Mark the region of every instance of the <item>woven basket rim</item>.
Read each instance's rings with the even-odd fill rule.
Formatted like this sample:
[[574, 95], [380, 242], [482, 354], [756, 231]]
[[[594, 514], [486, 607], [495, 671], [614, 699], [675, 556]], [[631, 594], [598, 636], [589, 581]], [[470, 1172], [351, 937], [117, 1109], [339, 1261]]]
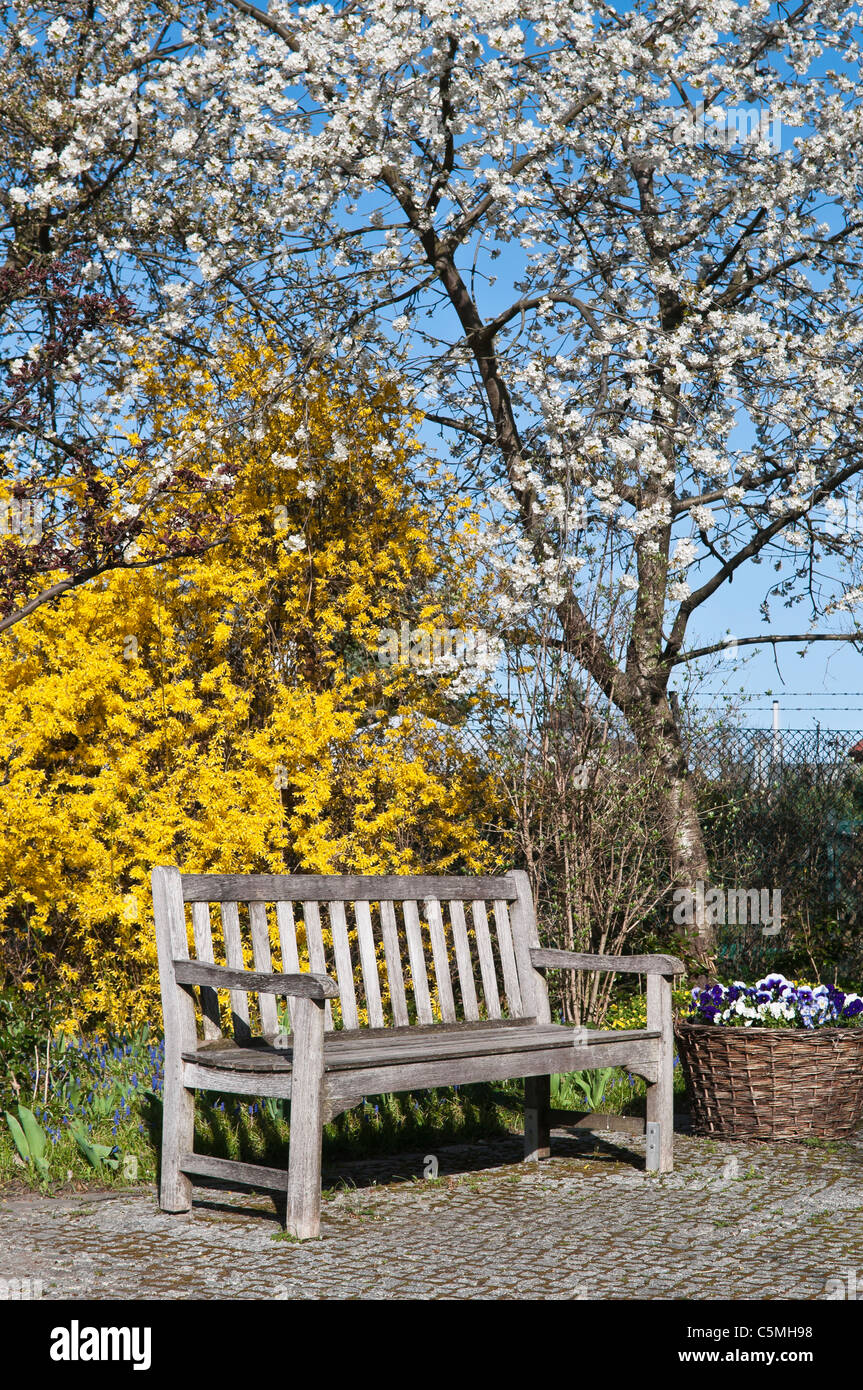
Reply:
[[727, 1035], [731, 1034], [796, 1036], [815, 1037], [819, 1036], [836, 1037], [850, 1035], [857, 1036], [863, 1041], [863, 1025], [854, 1025], [843, 1027], [829, 1026], [809, 1029], [803, 1026], [797, 1026], [790, 1028], [775, 1028], [739, 1025], [729, 1025], [682, 1020], [674, 1021], [674, 1030], [687, 1029], [709, 1031], [713, 1033]]

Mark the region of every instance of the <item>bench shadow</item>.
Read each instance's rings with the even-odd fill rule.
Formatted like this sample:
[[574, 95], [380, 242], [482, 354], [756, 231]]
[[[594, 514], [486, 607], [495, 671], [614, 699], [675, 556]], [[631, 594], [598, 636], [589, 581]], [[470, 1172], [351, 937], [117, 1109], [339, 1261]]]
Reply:
[[[367, 1159], [335, 1159], [325, 1166], [323, 1180], [324, 1188], [346, 1184], [359, 1188], [425, 1179], [430, 1170], [429, 1157], [436, 1160], [438, 1177], [455, 1177], [492, 1170], [509, 1169], [513, 1175], [527, 1166], [523, 1158], [523, 1138], [520, 1133], [487, 1140], [429, 1148], [426, 1153], [408, 1152], [377, 1156]], [[644, 1156], [628, 1147], [628, 1136], [620, 1135], [613, 1141], [609, 1136], [589, 1131], [577, 1133], [553, 1133], [551, 1141], [551, 1160], [589, 1161], [609, 1168], [621, 1165], [638, 1168], [644, 1166]]]
[[[524, 1163], [522, 1134], [513, 1134], [492, 1139], [440, 1146], [436, 1152], [400, 1152], [361, 1159], [351, 1157], [333, 1158], [323, 1166], [322, 1185], [325, 1192], [340, 1189], [346, 1191], [413, 1183], [433, 1175], [441, 1179], [505, 1170], [513, 1176], [531, 1166]], [[558, 1130], [551, 1137], [551, 1159], [541, 1161], [539, 1168], [558, 1160], [590, 1164], [592, 1177], [623, 1168], [643, 1170], [645, 1156], [629, 1147], [629, 1136], [586, 1131], [565, 1133]], [[235, 1186], [215, 1178], [195, 1177], [193, 1208], [215, 1214], [236, 1215], [283, 1225], [287, 1198], [270, 1190]], [[428, 1159], [437, 1160], [434, 1175]]]

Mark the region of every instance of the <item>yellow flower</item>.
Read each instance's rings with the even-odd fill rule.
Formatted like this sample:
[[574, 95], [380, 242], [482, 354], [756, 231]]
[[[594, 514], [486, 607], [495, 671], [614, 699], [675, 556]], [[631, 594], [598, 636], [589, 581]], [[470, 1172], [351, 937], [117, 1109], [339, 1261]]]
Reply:
[[[192, 560], [113, 574], [102, 588], [84, 587], [0, 636], [0, 744], [5, 750], [5, 783], [0, 809], [0, 911], [11, 936], [37, 955], [34, 972], [55, 995], [65, 1029], [161, 1022], [149, 883], [150, 866], [175, 862], [186, 871], [487, 872], [497, 862], [482, 829], [495, 819], [489, 774], [459, 736], [464, 717], [446, 697], [446, 682], [403, 664], [382, 667], [377, 660], [380, 629], [398, 630], [406, 615], [446, 611], [448, 627], [468, 626], [478, 608], [478, 582], [460, 547], [457, 509], [448, 527], [439, 522], [446, 509], [422, 501], [410, 482], [409, 464], [418, 446], [392, 384], [305, 376], [302, 391], [266, 414], [262, 439], [219, 427], [217, 380], [251, 409], [271, 400], [270, 374], [281, 360], [276, 340], [252, 341], [238, 324], [209, 373], [182, 359], [154, 364], [150, 385], [153, 429], [162, 451], [201, 436], [201, 458], [189, 460], [208, 476], [224, 463], [237, 471], [230, 504], [236, 519], [226, 543]], [[170, 529], [172, 505], [198, 505], [165, 501], [153, 525]], [[284, 544], [301, 534], [303, 550]]]

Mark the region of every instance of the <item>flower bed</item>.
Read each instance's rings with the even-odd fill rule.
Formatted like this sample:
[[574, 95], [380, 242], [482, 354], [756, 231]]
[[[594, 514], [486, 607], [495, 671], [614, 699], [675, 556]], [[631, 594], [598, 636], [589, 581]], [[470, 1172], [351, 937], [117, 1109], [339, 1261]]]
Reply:
[[739, 982], [692, 993], [692, 1016], [676, 1024], [675, 1032], [689, 1097], [694, 1132], [715, 1137], [774, 1140], [850, 1137], [863, 1119], [863, 999], [827, 985], [805, 986], [773, 974], [751, 986]]

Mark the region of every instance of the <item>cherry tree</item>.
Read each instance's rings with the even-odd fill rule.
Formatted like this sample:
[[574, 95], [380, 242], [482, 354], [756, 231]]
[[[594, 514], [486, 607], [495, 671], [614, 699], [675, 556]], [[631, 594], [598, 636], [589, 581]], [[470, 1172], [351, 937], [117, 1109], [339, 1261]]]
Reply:
[[231, 477], [203, 475], [179, 449], [169, 459], [150, 445], [138, 388], [160, 346], [175, 342], [181, 324], [172, 317], [177, 296], [165, 277], [176, 256], [129, 239], [135, 208], [124, 176], [143, 152], [150, 165], [162, 157], [164, 135], [139, 132], [134, 97], [152, 44], [148, 38], [141, 47], [118, 15], [87, 7], [70, 21], [67, 6], [21, 6], [0, 30], [5, 79], [0, 104], [0, 631], [10, 628], [41, 606], [116, 568], [138, 568], [193, 555], [224, 540], [231, 518], [224, 491]]
[[[720, 647], [695, 635], [727, 585], [766, 579], [738, 648], [762, 642], [859, 641], [860, 537], [846, 519], [861, 475], [861, 52], [857, 13], [845, 4], [657, 0], [621, 8], [572, 0], [360, 0], [331, 4], [102, 0], [86, 23], [110, 35], [118, 74], [80, 81], [41, 177], [29, 176], [12, 195], [27, 210], [54, 208], [66, 168], [90, 159], [73, 112], [84, 112], [91, 133], [114, 129], [119, 100], [134, 105], [136, 150], [110, 183], [122, 264], [160, 306], [162, 329], [204, 343], [213, 303], [226, 297], [283, 322], [291, 371], [312, 357], [397, 371], [405, 393], [446, 436], [464, 482], [484, 504], [482, 546], [496, 585], [502, 631], [544, 609], [558, 643], [664, 769], [661, 810], [675, 879], [684, 885], [710, 877], [686, 760], [670, 697], [675, 673]], [[772, 630], [778, 606], [802, 611], [796, 632]], [[697, 952], [711, 959], [711, 925], [697, 922]]]

